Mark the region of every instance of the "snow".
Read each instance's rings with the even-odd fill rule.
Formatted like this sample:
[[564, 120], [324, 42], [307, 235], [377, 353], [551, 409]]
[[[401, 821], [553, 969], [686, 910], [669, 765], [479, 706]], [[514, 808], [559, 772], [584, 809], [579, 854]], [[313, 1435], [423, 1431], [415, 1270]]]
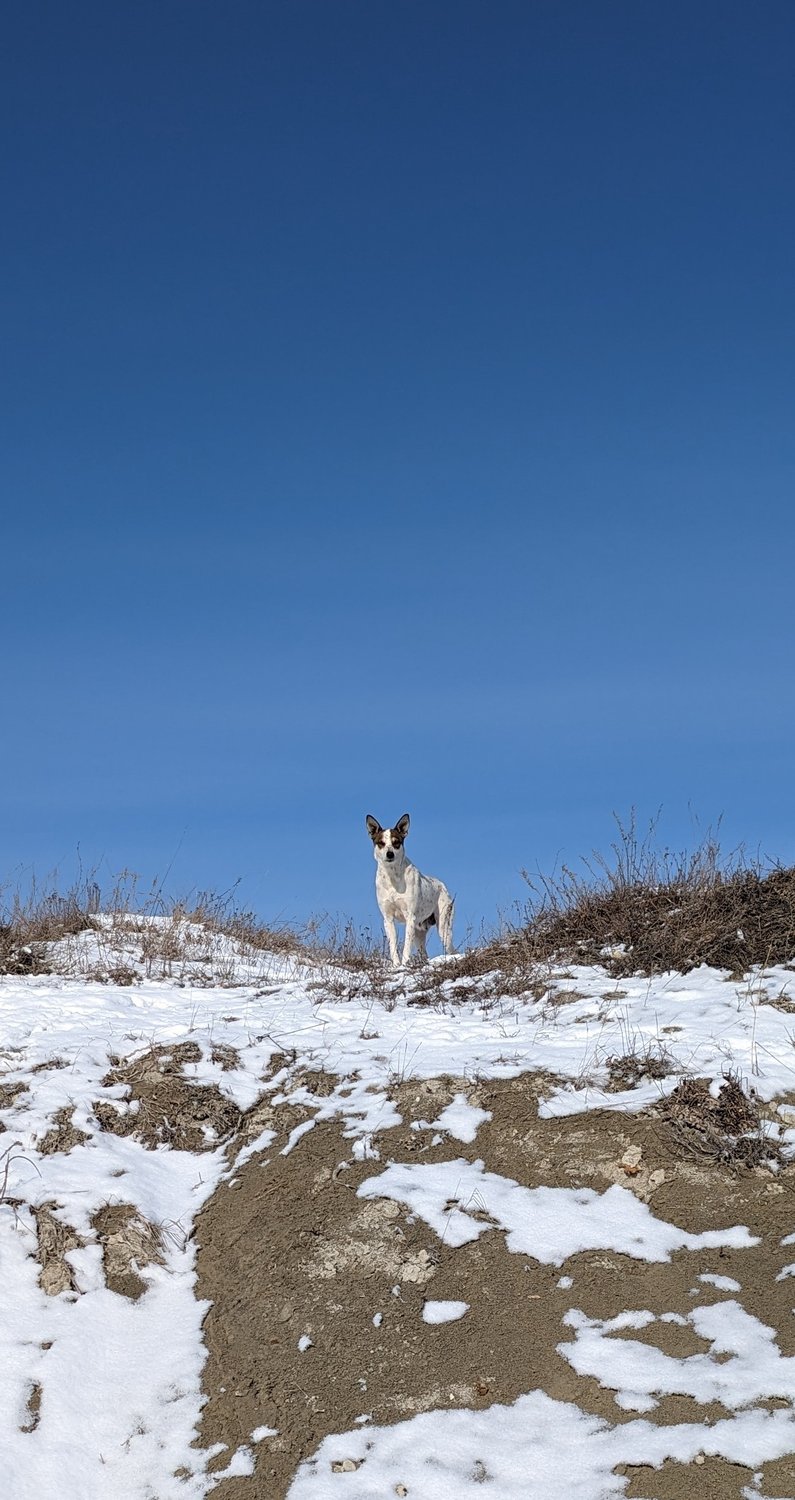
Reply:
[[717, 1289], [727, 1291], [737, 1292], [741, 1291], [741, 1284], [731, 1277], [710, 1273], [701, 1273], [697, 1279], [704, 1283], [713, 1286]]
[[[653, 1345], [624, 1337], [616, 1339], [610, 1335], [632, 1328], [642, 1329], [657, 1321], [651, 1312], [626, 1312], [608, 1320], [591, 1319], [575, 1308], [565, 1316], [564, 1323], [575, 1330], [575, 1342], [559, 1344], [558, 1350], [579, 1374], [593, 1376], [609, 1389], [619, 1393], [615, 1401], [625, 1409], [651, 1410], [660, 1395], [671, 1394], [687, 1395], [703, 1405], [714, 1400], [733, 1410], [763, 1399], [780, 1397], [791, 1401], [795, 1395], [795, 1358], [782, 1356], [775, 1343], [775, 1333], [731, 1299], [694, 1308], [686, 1320], [709, 1347], [708, 1351], [676, 1359]], [[729, 1356], [719, 1362], [715, 1356]]]
[[463, 1094], [457, 1093], [451, 1103], [444, 1109], [436, 1120], [431, 1122], [419, 1121], [413, 1123], [412, 1128], [417, 1130], [424, 1129], [432, 1129], [449, 1134], [467, 1144], [475, 1140], [479, 1126], [492, 1118], [491, 1113], [469, 1103]]
[[[706, 1454], [720, 1456], [732, 1462], [754, 1466], [791, 1452], [795, 1442], [795, 1418], [790, 1410], [746, 1412], [706, 1427], [698, 1422], [656, 1426], [642, 1418], [613, 1426], [536, 1390], [519, 1398], [512, 1406], [426, 1413], [391, 1427], [375, 1427], [326, 1438], [313, 1457], [300, 1467], [287, 1500], [378, 1500], [395, 1493], [398, 1483], [424, 1500], [448, 1500], [451, 1495], [480, 1498], [487, 1480], [490, 1500], [568, 1500], [573, 1493], [581, 1500], [617, 1500], [625, 1495], [625, 1478], [612, 1472], [617, 1465], [661, 1465], [668, 1457], [686, 1465]], [[362, 1464], [354, 1473], [331, 1473], [331, 1465], [347, 1458]]]
[[[753, 973], [741, 987], [716, 970], [623, 981], [619, 992], [599, 967], [575, 967], [549, 979], [547, 995], [505, 996], [491, 988], [445, 984], [434, 1007], [409, 1004], [418, 981], [405, 975], [381, 1001], [360, 985], [349, 1000], [332, 999], [324, 979], [297, 961], [269, 955], [236, 960], [238, 986], [148, 978], [133, 932], [123, 947], [140, 981], [123, 987], [79, 977], [110, 943], [109, 929], [65, 943], [61, 956], [72, 975], [0, 979], [0, 1124], [0, 1434], [5, 1492], [19, 1500], [57, 1493], [61, 1500], [204, 1500], [224, 1476], [254, 1472], [253, 1447], [274, 1433], [262, 1426], [211, 1475], [207, 1466], [218, 1451], [194, 1447], [202, 1406], [204, 1305], [196, 1299], [193, 1223], [220, 1181], [255, 1154], [264, 1166], [276, 1132], [266, 1128], [231, 1161], [213, 1138], [201, 1154], [144, 1144], [100, 1128], [97, 1102], [128, 1109], [124, 1088], [108, 1079], [111, 1066], [190, 1039], [201, 1054], [183, 1072], [199, 1084], [212, 1084], [244, 1110], [260, 1099], [301, 1105], [312, 1116], [294, 1129], [284, 1150], [300, 1155], [305, 1132], [321, 1120], [338, 1119], [352, 1158], [374, 1164], [358, 1196], [401, 1202], [453, 1250], [496, 1230], [509, 1250], [557, 1267], [582, 1249], [610, 1251], [655, 1264], [723, 1245], [740, 1251], [756, 1243], [750, 1228], [719, 1214], [719, 1227], [697, 1235], [659, 1217], [628, 1188], [531, 1188], [488, 1170], [480, 1160], [390, 1162], [389, 1131], [402, 1123], [393, 1088], [406, 1080], [508, 1078], [539, 1069], [559, 1079], [540, 1107], [547, 1117], [604, 1108], [627, 1114], [670, 1091], [682, 1076], [710, 1077], [716, 1088], [731, 1069], [765, 1101], [779, 1100], [795, 1087], [792, 1018], [766, 997], [795, 994], [794, 974], [783, 966]], [[795, 1450], [795, 1360], [780, 1354], [774, 1332], [742, 1307], [740, 1282], [702, 1272], [698, 1286], [711, 1300], [691, 1308], [686, 1321], [703, 1350], [678, 1359], [630, 1334], [652, 1325], [654, 1314], [633, 1308], [605, 1321], [563, 1308], [559, 1351], [577, 1375], [595, 1378], [614, 1394], [616, 1425], [532, 1390], [508, 1407], [430, 1411], [385, 1429], [369, 1425], [326, 1439], [295, 1476], [289, 1500], [383, 1496], [401, 1485], [426, 1499], [488, 1492], [492, 1500], [550, 1500], [571, 1494], [594, 1500], [625, 1493], [615, 1465], [690, 1461], [706, 1453], [755, 1467]], [[137, 1267], [145, 1292], [134, 1302], [107, 1288], [94, 1215], [108, 1205], [125, 1204], [156, 1230], [163, 1261]], [[45, 1206], [84, 1243], [66, 1253], [74, 1288], [50, 1296], [40, 1287], [35, 1211]], [[608, 1057], [665, 1048], [671, 1074], [620, 1094], [605, 1091]], [[647, 1415], [667, 1392], [724, 1405], [724, 1420], [656, 1425]], [[428, 1128], [469, 1144], [490, 1116], [459, 1091]], [[63, 1109], [87, 1139], [69, 1152], [44, 1153], [40, 1144]], [[206, 948], [217, 968], [232, 958], [219, 935], [195, 934], [197, 965]], [[786, 1157], [795, 1155], [792, 1109], [782, 1106], [778, 1139]], [[425, 1322], [466, 1314], [466, 1304], [427, 1301]], [[309, 1069], [329, 1086], [316, 1094], [300, 1080]], [[232, 1068], [212, 1059], [219, 1044], [235, 1050]], [[332, 1473], [331, 1464], [348, 1457], [361, 1463], [354, 1471]], [[752, 1404], [775, 1396], [788, 1404], [771, 1412]]]
[[674, 1250], [749, 1246], [758, 1242], [743, 1225], [694, 1235], [658, 1219], [631, 1191], [614, 1184], [601, 1195], [592, 1189], [548, 1188], [527, 1189], [507, 1178], [485, 1170], [483, 1162], [457, 1161], [421, 1164], [393, 1164], [376, 1177], [363, 1181], [357, 1195], [366, 1198], [389, 1197], [405, 1204], [431, 1227], [447, 1245], [455, 1247], [469, 1243], [495, 1225], [505, 1231], [507, 1249], [559, 1266], [572, 1255], [585, 1250], [612, 1250], [639, 1259], [661, 1262], [669, 1260]]
[[423, 1305], [422, 1316], [424, 1322], [433, 1325], [456, 1321], [463, 1317], [469, 1309], [469, 1303], [458, 1300], [441, 1300], [427, 1299]]

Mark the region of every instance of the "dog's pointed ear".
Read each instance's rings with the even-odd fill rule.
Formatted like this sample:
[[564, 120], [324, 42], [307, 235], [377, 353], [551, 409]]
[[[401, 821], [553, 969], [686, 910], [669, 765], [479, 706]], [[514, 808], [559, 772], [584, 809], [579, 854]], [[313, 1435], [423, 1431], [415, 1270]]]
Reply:
[[395, 827], [394, 831], [404, 840], [408, 833], [410, 825], [410, 818], [408, 814], [404, 814], [399, 820]]
[[380, 825], [375, 818], [368, 814], [366, 817], [366, 822], [367, 830], [371, 839], [375, 840], [383, 831]]

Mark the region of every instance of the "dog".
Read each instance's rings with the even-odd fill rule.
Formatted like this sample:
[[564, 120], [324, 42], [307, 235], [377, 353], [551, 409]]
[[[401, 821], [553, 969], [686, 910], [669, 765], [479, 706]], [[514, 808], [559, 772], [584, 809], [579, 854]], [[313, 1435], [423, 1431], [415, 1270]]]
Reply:
[[446, 954], [453, 954], [453, 899], [441, 880], [422, 874], [406, 856], [404, 844], [410, 825], [409, 814], [404, 814], [393, 828], [384, 829], [373, 816], [367, 815], [366, 826], [373, 843], [376, 865], [376, 894], [383, 921], [393, 967], [401, 967], [395, 923], [405, 924], [402, 965], [407, 967], [414, 947], [422, 961], [427, 961], [426, 938], [431, 926], [436, 926]]

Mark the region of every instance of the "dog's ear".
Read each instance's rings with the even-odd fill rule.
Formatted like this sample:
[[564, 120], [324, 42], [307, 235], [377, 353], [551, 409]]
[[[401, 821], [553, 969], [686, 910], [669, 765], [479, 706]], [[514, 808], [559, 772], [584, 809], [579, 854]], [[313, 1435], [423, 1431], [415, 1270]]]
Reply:
[[410, 822], [409, 814], [404, 814], [399, 820], [395, 826], [394, 831], [404, 840], [409, 830]]
[[380, 825], [375, 818], [368, 814], [366, 817], [366, 826], [371, 839], [375, 840], [383, 831]]

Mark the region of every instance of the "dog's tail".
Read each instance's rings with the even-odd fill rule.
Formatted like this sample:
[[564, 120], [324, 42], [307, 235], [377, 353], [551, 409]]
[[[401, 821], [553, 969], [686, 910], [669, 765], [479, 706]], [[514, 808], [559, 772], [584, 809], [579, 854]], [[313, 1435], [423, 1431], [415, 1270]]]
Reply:
[[455, 952], [453, 937], [454, 900], [445, 888], [439, 895], [438, 906], [438, 925], [439, 935], [442, 942], [445, 954], [451, 954]]

